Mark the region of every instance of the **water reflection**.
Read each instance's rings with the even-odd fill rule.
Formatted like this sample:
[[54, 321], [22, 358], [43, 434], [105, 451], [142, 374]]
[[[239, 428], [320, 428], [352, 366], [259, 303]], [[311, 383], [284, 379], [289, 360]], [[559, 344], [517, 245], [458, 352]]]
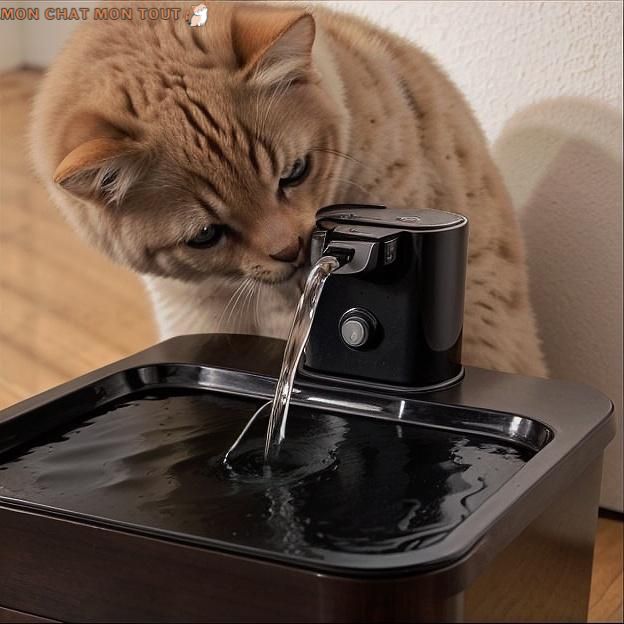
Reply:
[[116, 522], [127, 523], [196, 540], [208, 539], [270, 553], [329, 561], [338, 553], [373, 554], [404, 552], [428, 545], [444, 537], [526, 463], [531, 455], [528, 451], [481, 436], [428, 428], [422, 426], [292, 407], [288, 433], [277, 463], [266, 467], [263, 456], [268, 410], [261, 410], [225, 464], [224, 454], [263, 402], [204, 392], [174, 396], [149, 396], [118, 404], [84, 421], [78, 428], [56, 433], [1, 466], [0, 494]]

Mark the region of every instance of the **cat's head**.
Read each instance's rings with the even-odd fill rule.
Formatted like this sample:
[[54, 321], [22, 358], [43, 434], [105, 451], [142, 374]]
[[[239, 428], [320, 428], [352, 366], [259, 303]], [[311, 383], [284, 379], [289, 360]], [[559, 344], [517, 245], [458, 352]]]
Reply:
[[[116, 259], [140, 272], [192, 281], [214, 274], [254, 278], [267, 283], [295, 282], [305, 261], [307, 244], [319, 208], [330, 200], [343, 159], [338, 152], [344, 149], [344, 114], [315, 61], [315, 18], [299, 10], [238, 8], [227, 15], [227, 29], [211, 14], [212, 31], [196, 34], [195, 29], [161, 30], [160, 48], [173, 62], [149, 61], [149, 49], [143, 59], [134, 52], [115, 74], [113, 59], [98, 62], [102, 83], [94, 82], [93, 92], [73, 107], [62, 128], [55, 160], [54, 183], [67, 201], [70, 220], [89, 239]], [[204, 67], [195, 66], [199, 48], [205, 51]], [[184, 46], [193, 47], [192, 56], [185, 57]]]

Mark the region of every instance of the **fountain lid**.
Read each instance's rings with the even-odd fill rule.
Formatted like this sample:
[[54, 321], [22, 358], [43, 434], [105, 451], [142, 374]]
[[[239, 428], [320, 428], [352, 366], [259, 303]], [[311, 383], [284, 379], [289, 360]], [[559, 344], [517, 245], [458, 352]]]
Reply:
[[343, 223], [366, 225], [373, 225], [379, 227], [391, 227], [395, 229], [419, 230], [438, 229], [444, 229], [463, 226], [468, 220], [462, 215], [439, 210], [427, 209], [398, 209], [377, 205], [339, 204], [322, 208], [317, 214], [317, 221], [326, 220]]

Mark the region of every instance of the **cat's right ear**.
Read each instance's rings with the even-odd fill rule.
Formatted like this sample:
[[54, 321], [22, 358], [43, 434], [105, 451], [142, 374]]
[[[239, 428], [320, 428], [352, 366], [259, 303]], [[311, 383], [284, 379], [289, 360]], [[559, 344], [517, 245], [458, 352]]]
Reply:
[[232, 29], [232, 40], [238, 63], [245, 77], [265, 86], [296, 82], [316, 82], [319, 77], [313, 67], [312, 52], [316, 31], [315, 21], [312, 15], [302, 10], [290, 8], [246, 7], [237, 9], [233, 14]]
[[141, 175], [145, 164], [145, 157], [137, 141], [130, 137], [128, 133], [98, 116], [89, 114], [84, 114], [74, 118], [68, 128], [63, 145], [64, 156], [54, 172], [53, 181], [67, 191], [83, 199], [89, 199], [112, 205], [119, 205], [129, 190]]

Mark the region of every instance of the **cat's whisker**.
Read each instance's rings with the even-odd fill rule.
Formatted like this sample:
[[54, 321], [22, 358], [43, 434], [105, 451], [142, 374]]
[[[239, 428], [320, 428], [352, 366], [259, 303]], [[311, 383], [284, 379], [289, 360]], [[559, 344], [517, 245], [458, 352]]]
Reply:
[[341, 183], [351, 185], [357, 188], [362, 192], [369, 196], [373, 196], [373, 193], [365, 188], [361, 185], [351, 180], [344, 178], [339, 176], [331, 175], [324, 178], [324, 181], [332, 180], [336, 180]]
[[245, 286], [242, 290], [233, 307], [233, 315], [232, 324], [234, 328], [234, 333], [238, 333], [242, 327], [245, 305], [247, 294], [252, 283], [252, 278], [247, 277], [246, 280]]
[[245, 328], [245, 321], [247, 317], [247, 311], [250, 300], [251, 295], [253, 294], [254, 284], [254, 280], [251, 278], [249, 278], [241, 303], [238, 309], [236, 324], [236, 333], [242, 333]]
[[246, 280], [244, 280], [239, 287], [236, 292], [232, 297], [229, 303], [228, 302], [227, 315], [225, 316], [224, 329], [229, 333], [233, 333], [233, 328], [232, 317], [236, 310], [236, 305], [242, 294], [246, 285]]
[[249, 333], [250, 329], [250, 321], [251, 305], [255, 288], [255, 280], [251, 277], [243, 301], [240, 307], [239, 316], [241, 323], [241, 332]]
[[[217, 331], [220, 333], [222, 329], [225, 329], [230, 319], [233, 310], [236, 304], [236, 301], [240, 295], [246, 283], [249, 278], [242, 281], [233, 293], [224, 308], [218, 323], [217, 326]], [[224, 319], [226, 319], [226, 323], [224, 325]]]
[[239, 286], [230, 297], [227, 302], [222, 311], [217, 324], [217, 333], [221, 333], [224, 328], [224, 324], [223, 322], [226, 314], [232, 302], [233, 297], [235, 296], [238, 291]]
[[308, 151], [315, 152], [321, 152], [333, 155], [355, 163], [363, 167], [368, 169], [372, 169], [371, 166], [364, 163], [358, 159], [344, 152], [330, 148], [313, 147]]
[[257, 288], [255, 306], [254, 318], [257, 330], [259, 331], [261, 323], [260, 320], [260, 302], [261, 296], [264, 290], [264, 284], [260, 282], [257, 282]]
[[248, 278], [236, 299], [232, 307], [229, 319], [229, 324], [233, 333], [238, 333], [239, 328], [239, 324], [241, 317], [241, 302], [243, 301], [249, 285]]
[[[232, 286], [238, 282], [238, 278], [233, 278], [225, 278], [218, 280], [214, 286], [211, 285], [211, 289], [210, 294], [207, 298], [208, 302], [214, 299], [218, 300], [225, 289], [231, 290]], [[217, 322], [217, 331], [219, 326], [220, 318]]]
[[215, 311], [213, 317], [213, 321], [216, 321], [215, 331], [220, 333], [220, 328], [223, 316], [223, 309], [218, 319], [217, 318], [217, 312], [220, 308], [219, 304], [220, 296], [226, 288], [231, 289], [233, 285], [237, 283], [237, 279], [231, 278], [225, 278], [218, 281], [216, 285], [212, 286], [210, 294], [207, 298], [207, 303], [216, 304]]
[[251, 282], [251, 288], [249, 292], [249, 296], [247, 298], [247, 306], [245, 312], [250, 325], [253, 323], [253, 311], [257, 286], [256, 280], [252, 279]]
[[250, 331], [253, 331], [254, 326], [257, 321], [257, 315], [256, 315], [258, 295], [260, 286], [256, 280], [253, 280], [252, 284], [253, 284], [250, 295], [249, 300], [248, 317], [249, 319]]

